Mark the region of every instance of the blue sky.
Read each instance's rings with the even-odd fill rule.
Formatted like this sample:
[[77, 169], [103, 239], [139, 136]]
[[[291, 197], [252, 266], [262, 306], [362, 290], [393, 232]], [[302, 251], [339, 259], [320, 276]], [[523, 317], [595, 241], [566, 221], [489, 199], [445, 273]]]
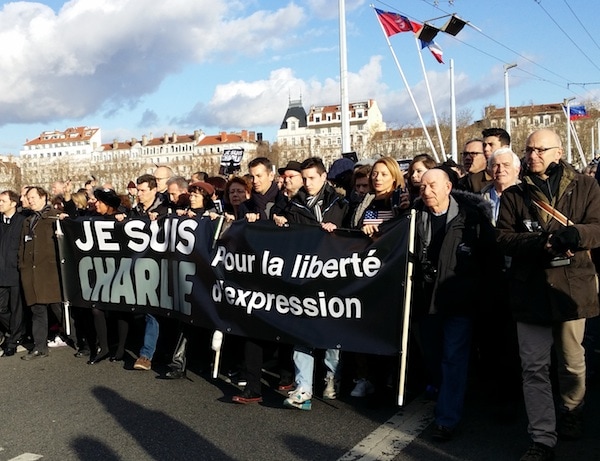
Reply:
[[[17, 154], [24, 143], [45, 131], [83, 125], [101, 127], [104, 143], [146, 135], [161, 136], [174, 131], [181, 134], [201, 129], [208, 134], [246, 129], [264, 133], [264, 140], [273, 141], [290, 99], [302, 98], [304, 106], [339, 103], [338, 0], [193, 0], [74, 0], [35, 2], [0, 2], [0, 73], [0, 154]], [[467, 26], [456, 38], [442, 33], [435, 39], [444, 51], [445, 65], [438, 64], [426, 49], [423, 56], [439, 117], [450, 113], [449, 60], [454, 59], [457, 108], [474, 120], [481, 119], [485, 105], [504, 106], [503, 64], [518, 63], [510, 72], [510, 105], [555, 103], [574, 96], [573, 104], [595, 105], [600, 98], [600, 38], [593, 35], [600, 12], [600, 3], [587, 0], [453, 0], [403, 0], [372, 3], [379, 9], [401, 13], [421, 23], [453, 12], [482, 31]], [[346, 0], [349, 100], [376, 99], [390, 128], [420, 125], [369, 1]], [[426, 121], [432, 120], [413, 34], [401, 33], [389, 38]], [[441, 28], [445, 18], [430, 22]]]

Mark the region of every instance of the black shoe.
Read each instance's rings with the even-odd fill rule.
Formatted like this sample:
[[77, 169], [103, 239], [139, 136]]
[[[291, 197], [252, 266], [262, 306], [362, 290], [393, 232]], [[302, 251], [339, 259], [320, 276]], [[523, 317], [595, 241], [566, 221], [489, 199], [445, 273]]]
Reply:
[[236, 395], [232, 397], [232, 401], [237, 403], [246, 404], [259, 403], [263, 401], [261, 394], [258, 394], [246, 388], [240, 395]]
[[440, 425], [436, 425], [433, 432], [432, 436], [435, 440], [443, 442], [452, 440], [454, 433], [454, 429], [444, 426]]
[[550, 461], [554, 459], [554, 450], [552, 447], [536, 442], [534, 442], [527, 450], [524, 455], [520, 459], [520, 461]]
[[173, 369], [172, 370], [166, 373], [165, 377], [169, 379], [181, 379], [186, 377], [186, 370]]
[[557, 432], [559, 437], [564, 440], [577, 440], [583, 437], [583, 420], [581, 411], [571, 411], [569, 412], [565, 412], [559, 415], [557, 426]]
[[123, 356], [111, 356], [109, 359], [110, 362], [118, 362], [123, 361]]
[[99, 351], [97, 355], [89, 360], [87, 363], [89, 365], [93, 365], [98, 363], [105, 359], [107, 359], [109, 355], [108, 351], [104, 352], [103, 351]]
[[42, 352], [38, 350], [33, 350], [26, 355], [21, 357], [22, 360], [30, 361], [31, 360], [48, 357], [48, 352]]
[[16, 351], [16, 347], [7, 347], [5, 351], [3, 356], [7, 357], [15, 355]]
[[89, 349], [80, 349], [82, 350], [78, 350], [74, 355], [74, 357], [79, 358], [85, 357], [89, 357], [90, 355], [91, 354]]

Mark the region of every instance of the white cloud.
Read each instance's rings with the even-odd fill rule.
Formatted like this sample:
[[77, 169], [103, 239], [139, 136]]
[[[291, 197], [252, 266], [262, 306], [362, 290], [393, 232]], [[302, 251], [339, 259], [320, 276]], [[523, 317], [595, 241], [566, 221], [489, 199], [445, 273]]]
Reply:
[[280, 33], [282, 27], [293, 32], [304, 20], [304, 10], [292, 3], [275, 11], [258, 11], [246, 17], [241, 3], [218, 0], [172, 0], [168, 2], [157, 0], [122, 0], [117, 2], [109, 0], [71, 0], [56, 13], [50, 8], [38, 3], [25, 2], [7, 3], [0, 12], [0, 47], [3, 51], [3, 58], [0, 62], [0, 125], [9, 123], [45, 122], [57, 119], [83, 117], [101, 110], [116, 111], [123, 105], [135, 107], [141, 96], [154, 92], [167, 76], [194, 62], [205, 62], [225, 56], [254, 55], [285, 46]]

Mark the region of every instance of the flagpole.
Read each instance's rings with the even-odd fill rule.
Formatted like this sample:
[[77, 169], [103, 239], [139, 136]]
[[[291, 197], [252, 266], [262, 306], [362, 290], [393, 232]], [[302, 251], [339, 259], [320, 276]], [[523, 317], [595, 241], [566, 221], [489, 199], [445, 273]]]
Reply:
[[380, 25], [383, 34], [385, 38], [399, 72], [404, 83], [414, 108], [420, 121], [424, 131], [424, 133], [431, 147], [436, 162], [440, 162], [437, 152], [430, 136], [428, 132], [425, 124], [417, 105], [409, 85], [391, 44], [388, 36], [385, 31], [385, 30], [378, 17], [373, 5], [371, 5], [376, 16], [377, 21]]
[[430, 103], [432, 111], [439, 142], [443, 160], [446, 160], [446, 154], [443, 140], [436, 112], [428, 78], [426, 71], [422, 54], [421, 49], [419, 45], [419, 40], [416, 35], [414, 35], [417, 52], [419, 56], [422, 69]]
[[454, 60], [450, 59], [449, 65], [450, 75], [450, 83], [451, 105], [451, 150], [452, 158], [457, 164], [458, 162], [457, 130], [456, 113], [455, 83], [454, 72]]
[[349, 99], [347, 89], [348, 76], [347, 63], [346, 31], [345, 16], [345, 0], [339, 0], [339, 26], [340, 58], [340, 98], [341, 128], [342, 153], [351, 152], [349, 112]]

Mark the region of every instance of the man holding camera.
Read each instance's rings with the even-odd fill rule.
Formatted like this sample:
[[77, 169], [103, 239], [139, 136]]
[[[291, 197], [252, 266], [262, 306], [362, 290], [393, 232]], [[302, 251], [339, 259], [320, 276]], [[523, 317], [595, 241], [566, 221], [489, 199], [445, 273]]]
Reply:
[[[508, 272], [510, 303], [517, 326], [525, 403], [529, 421], [528, 430], [533, 442], [521, 461], [553, 459], [557, 438], [576, 439], [582, 436], [582, 413], [585, 391], [585, 356], [582, 344], [586, 319], [599, 314], [596, 272], [590, 256], [590, 249], [600, 246], [600, 189], [595, 179], [578, 174], [571, 166], [561, 160], [563, 151], [560, 137], [553, 130], [543, 129], [532, 132], [527, 139], [525, 151], [525, 172], [521, 184], [508, 189], [503, 193], [497, 222], [498, 240], [502, 251], [513, 258]], [[560, 402], [557, 416], [553, 398], [550, 370], [552, 345], [556, 353]]]

